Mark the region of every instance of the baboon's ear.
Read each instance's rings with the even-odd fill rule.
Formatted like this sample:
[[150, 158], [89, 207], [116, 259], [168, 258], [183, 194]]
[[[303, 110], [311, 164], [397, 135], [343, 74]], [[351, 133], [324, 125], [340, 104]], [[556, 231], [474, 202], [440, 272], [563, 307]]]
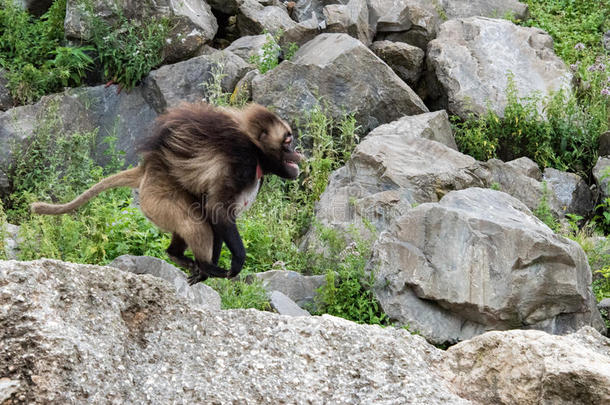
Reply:
[[268, 132], [264, 130], [260, 132], [259, 139], [259, 140], [264, 141], [266, 141], [269, 136]]

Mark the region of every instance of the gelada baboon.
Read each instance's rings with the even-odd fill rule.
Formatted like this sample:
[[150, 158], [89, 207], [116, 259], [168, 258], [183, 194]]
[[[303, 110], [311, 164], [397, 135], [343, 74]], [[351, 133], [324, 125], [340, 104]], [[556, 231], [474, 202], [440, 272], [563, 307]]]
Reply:
[[[36, 202], [30, 207], [34, 213], [55, 215], [73, 211], [106, 189], [125, 186], [139, 189], [141, 211], [162, 230], [172, 233], [172, 241], [167, 251], [172, 260], [191, 271], [189, 282], [193, 284], [211, 277], [234, 277], [241, 271], [247, 255], [236, 225], [236, 217], [254, 201], [264, 174], [273, 174], [288, 179], [295, 179], [299, 174], [298, 163], [303, 156], [294, 150], [295, 139], [289, 126], [276, 115], [260, 105], [252, 104], [241, 110], [226, 108], [216, 108], [204, 103], [180, 105], [157, 118], [152, 136], [139, 148], [143, 158], [140, 165], [104, 179], [69, 203], [58, 205]], [[233, 255], [229, 272], [217, 266], [223, 241]], [[184, 255], [187, 246], [194, 253], [194, 261]]]

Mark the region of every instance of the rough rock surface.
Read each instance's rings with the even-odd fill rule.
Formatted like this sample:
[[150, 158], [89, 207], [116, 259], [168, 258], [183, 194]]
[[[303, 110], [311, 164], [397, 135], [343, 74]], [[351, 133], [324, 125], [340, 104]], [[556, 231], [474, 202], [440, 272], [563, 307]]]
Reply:
[[509, 166], [519, 171], [520, 173], [525, 175], [538, 181], [542, 181], [542, 173], [540, 169], [536, 163], [530, 159], [526, 157], [522, 157], [505, 163]]
[[373, 15], [378, 17], [376, 22], [377, 38], [403, 42], [416, 46], [422, 49], [426, 49], [428, 42], [435, 38], [439, 26], [442, 22], [442, 18], [438, 7], [432, 2], [425, 0], [395, 1], [388, 0], [370, 0]]
[[0, 377], [19, 387], [12, 395], [30, 404], [66, 403], [240, 403], [251, 404], [274, 403], [389, 403], [470, 404], [453, 393], [432, 365], [442, 359], [443, 352], [404, 330], [360, 325], [334, 317], [289, 317], [253, 310], [207, 311], [177, 298], [165, 282], [153, 277], [142, 277], [111, 268], [42, 260], [33, 262], [0, 262]]
[[247, 283], [255, 279], [260, 281], [267, 292], [279, 291], [288, 297], [301, 307], [308, 307], [313, 305], [317, 289], [326, 284], [325, 275], [311, 276], [306, 276], [293, 271], [279, 270], [270, 271], [250, 274], [246, 278]]
[[470, 188], [449, 193], [438, 203], [422, 204], [397, 219], [395, 224], [380, 236], [373, 248], [373, 258], [368, 266], [375, 272], [376, 284], [374, 292], [383, 309], [390, 317], [410, 326], [434, 343], [453, 342], [470, 338], [488, 330], [500, 330], [516, 328], [540, 329], [552, 333], [568, 333], [588, 324], [605, 331], [591, 289], [591, 273], [585, 253], [577, 243], [554, 233], [531, 213], [524, 204], [505, 193], [488, 189]]
[[589, 187], [581, 177], [573, 173], [564, 172], [551, 168], [544, 169], [543, 179], [555, 195], [560, 204], [563, 213], [568, 213], [577, 214], [581, 216], [588, 216], [594, 208], [595, 204], [593, 193]]
[[232, 93], [237, 83], [249, 70], [249, 66], [243, 59], [229, 51], [224, 50], [196, 57], [185, 61], [163, 66], [157, 70], [151, 71], [145, 79], [142, 87], [149, 104], [153, 106], [158, 113], [162, 113], [166, 108], [173, 107], [183, 102], [197, 102], [207, 99], [209, 92], [206, 85], [212, 82], [214, 74], [221, 72], [224, 76], [221, 81], [222, 90], [226, 93]]
[[30, 137], [36, 127], [46, 119], [62, 118], [54, 129], [56, 133], [70, 134], [77, 132], [98, 130], [98, 149], [96, 155], [98, 162], [103, 165], [108, 159], [103, 152], [108, 146], [102, 141], [109, 136], [117, 136], [116, 148], [125, 152], [125, 159], [128, 164], [135, 164], [139, 161], [136, 149], [139, 140], [149, 136], [151, 126], [158, 113], [146, 102], [141, 87], [137, 87], [128, 92], [124, 91], [117, 95], [116, 86], [101, 86], [72, 89], [61, 93], [44, 97], [36, 104], [13, 108], [0, 114], [0, 167], [6, 167], [11, 161], [11, 142], [20, 143]]
[[370, 49], [394, 70], [401, 79], [407, 83], [410, 87], [414, 87], [417, 83], [422, 72], [425, 53], [422, 49], [401, 42], [383, 41], [375, 41], [370, 48]]
[[185, 273], [177, 268], [161, 259], [145, 256], [122, 255], [113, 260], [108, 266], [113, 267], [136, 274], [143, 275], [149, 275], [160, 278], [168, 282], [175, 290], [176, 296], [183, 298], [191, 302], [210, 310], [220, 310], [221, 306], [221, 299], [218, 293], [210, 287], [202, 283], [189, 286]]
[[[231, 43], [225, 50], [233, 53], [249, 63], [252, 57], [258, 55], [262, 55], [262, 50], [263, 46], [270, 38], [273, 39], [270, 35], [262, 34], [260, 35], [250, 35], [241, 37]], [[280, 50], [278, 45], [278, 54]]]
[[610, 157], [602, 157], [600, 156], [596, 164], [593, 169], [593, 175], [598, 187], [600, 193], [604, 198], [610, 196]]
[[[169, 34], [165, 49], [166, 59], [170, 61], [177, 61], [191, 56], [206, 43], [213, 39], [218, 29], [218, 25], [209, 5], [205, 1], [193, 0], [146, 0], [142, 1], [118, 0], [111, 2], [104, 0], [91, 0], [91, 4], [94, 14], [109, 22], [117, 18], [117, 7], [129, 20], [136, 20], [144, 24], [148, 22], [151, 17], [165, 17], [170, 19], [172, 29]], [[64, 26], [66, 37], [87, 40], [90, 35], [89, 21], [87, 17], [88, 13], [85, 3], [79, 0], [67, 0], [66, 15]]]
[[510, 16], [514, 18], [522, 20], [526, 19], [529, 14], [527, 4], [514, 0], [439, 0], [439, 6], [442, 8], [448, 19], [463, 18], [477, 16], [496, 18], [502, 18], [506, 16]]
[[277, 313], [281, 315], [294, 316], [310, 316], [309, 312], [305, 310], [300, 308], [294, 301], [284, 294], [278, 291], [272, 291], [269, 295], [269, 302], [271, 306]]
[[507, 103], [506, 91], [509, 73], [512, 73], [518, 96], [530, 96], [537, 92], [546, 95], [561, 88], [569, 89], [571, 76], [563, 61], [554, 54], [552, 38], [542, 30], [535, 28], [519, 27], [507, 20], [473, 17], [473, 18], [450, 20], [442, 24], [437, 38], [429, 43], [427, 61], [429, 69], [435, 72], [442, 88], [441, 103], [450, 112], [466, 118], [470, 112], [481, 114], [485, 112], [489, 106], [501, 116]]
[[550, 404], [565, 405], [580, 404], [584, 405], [610, 403], [610, 340], [602, 336], [592, 328], [584, 328], [576, 333], [565, 336], [552, 336], [539, 331], [518, 330], [507, 332], [490, 332], [466, 342], [459, 343], [447, 350], [445, 361], [441, 366], [459, 394], [477, 403], [486, 404]]
[[354, 113], [358, 123], [366, 131], [386, 122], [390, 122], [405, 115], [411, 115], [427, 112], [427, 108], [416, 94], [384, 63], [359, 41], [345, 34], [322, 34], [299, 49], [292, 60], [283, 62], [277, 67], [253, 80], [253, 100], [261, 104], [274, 107], [278, 114], [292, 122], [304, 112], [312, 109], [321, 97], [326, 101], [331, 115], [336, 118], [342, 117], [347, 109]]
[[274, 5], [270, 6], [265, 6], [255, 0], [242, 0], [239, 5], [239, 11], [237, 15], [237, 24], [241, 35], [257, 35], [261, 34], [265, 31], [270, 32], [275, 32], [280, 29], [286, 31], [297, 25], [295, 21], [291, 19], [285, 7], [282, 7]]
[[334, 4], [324, 7], [323, 12], [325, 19], [327, 32], [338, 33], [346, 33], [359, 40], [364, 44], [368, 46], [372, 43], [375, 32], [370, 25], [368, 7], [366, 0], [351, 0], [346, 4]]

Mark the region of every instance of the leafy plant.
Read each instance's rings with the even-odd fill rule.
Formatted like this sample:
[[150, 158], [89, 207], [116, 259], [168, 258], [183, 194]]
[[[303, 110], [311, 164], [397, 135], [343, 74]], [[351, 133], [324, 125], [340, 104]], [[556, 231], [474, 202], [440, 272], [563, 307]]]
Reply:
[[[267, 38], [261, 49], [261, 53], [259, 54], [252, 55], [250, 59], [250, 63], [254, 64], [262, 75], [276, 67], [279, 63], [280, 56], [283, 51], [279, 44], [284, 32], [281, 28], [274, 34], [265, 31], [264, 34]], [[298, 49], [297, 43], [292, 42], [288, 44], [288, 48], [284, 52], [284, 59], [289, 60], [292, 58]]]
[[548, 201], [549, 192], [548, 187], [546, 182], [542, 183], [543, 190], [542, 197], [538, 205], [534, 211], [533, 210], [533, 214], [555, 232], [559, 231], [559, 223], [553, 214]]
[[[336, 258], [331, 261], [334, 265], [326, 270], [326, 284], [319, 288], [316, 297], [316, 306], [318, 314], [326, 313], [360, 323], [389, 325], [389, 320], [382, 310], [372, 291], [374, 283], [374, 272], [365, 272], [365, 268], [370, 252], [370, 243], [363, 240], [352, 242], [346, 246], [344, 239], [337, 235], [335, 231], [327, 229], [325, 238], [332, 250], [330, 257]], [[343, 250], [336, 254], [337, 246], [345, 246]], [[327, 240], [330, 235], [331, 240]]]
[[221, 298], [221, 305], [222, 309], [253, 308], [266, 311], [271, 309], [266, 291], [258, 280], [249, 284], [242, 281], [235, 281], [223, 279], [212, 279], [206, 282], [206, 283], [216, 290], [219, 294]]
[[106, 79], [119, 84], [122, 88], [131, 89], [153, 68], [159, 65], [163, 60], [163, 48], [169, 29], [169, 21], [165, 18], [151, 17], [147, 22], [141, 22], [135, 19], [128, 19], [118, 6], [114, 10], [117, 16], [116, 22], [112, 24], [108, 23], [91, 11], [91, 4], [84, 3], [88, 10], [88, 22], [91, 28], [91, 41], [95, 47], [99, 58], [103, 66], [103, 72]]
[[81, 84], [87, 70], [91, 68], [93, 60], [87, 53], [93, 48], [85, 47], [63, 46], [64, 38], [64, 22], [66, 6], [66, 0], [56, 0], [45, 14], [39, 18], [33, 17], [13, 0], [0, 0], [0, 67], [7, 70], [8, 87], [16, 103], [29, 103], [37, 101], [42, 95], [58, 91], [65, 86], [76, 86]]

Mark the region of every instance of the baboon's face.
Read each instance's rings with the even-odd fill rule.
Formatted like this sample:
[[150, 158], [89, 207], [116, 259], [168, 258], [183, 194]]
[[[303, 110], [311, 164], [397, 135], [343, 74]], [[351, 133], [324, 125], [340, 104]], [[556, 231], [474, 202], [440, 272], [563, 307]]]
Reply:
[[295, 150], [296, 138], [289, 125], [278, 117], [274, 115], [271, 119], [266, 120], [267, 125], [262, 127], [259, 138], [263, 151], [264, 157], [260, 163], [262, 168], [265, 173], [271, 173], [286, 179], [294, 179], [298, 177], [299, 173], [299, 163], [304, 157]]

